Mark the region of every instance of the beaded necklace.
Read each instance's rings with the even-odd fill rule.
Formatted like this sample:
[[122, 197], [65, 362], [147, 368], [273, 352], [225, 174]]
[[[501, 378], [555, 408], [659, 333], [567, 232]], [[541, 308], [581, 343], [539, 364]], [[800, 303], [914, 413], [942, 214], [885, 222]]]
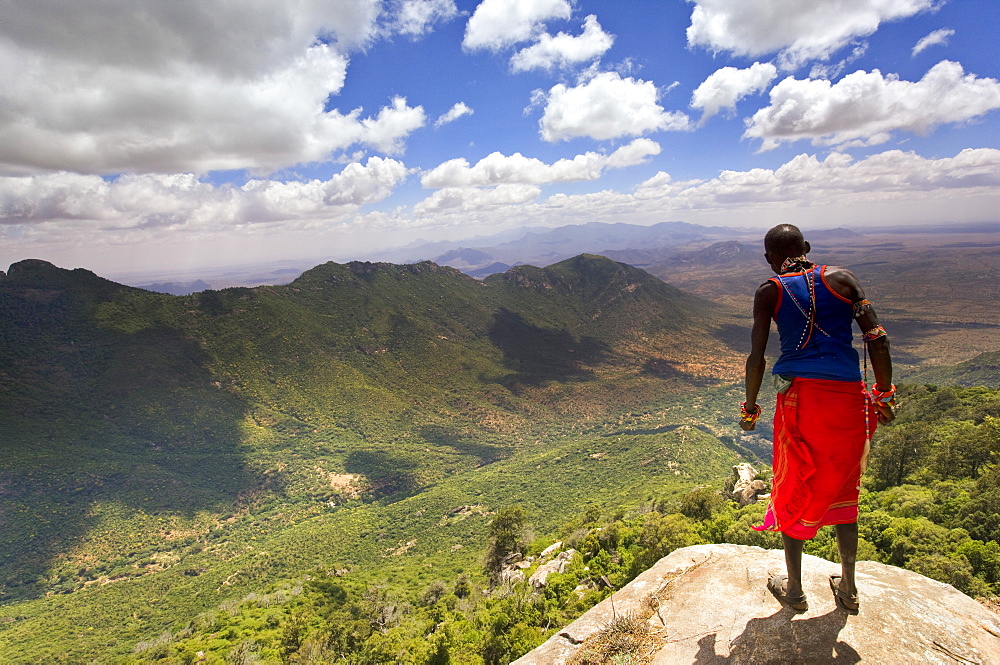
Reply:
[[[830, 337], [816, 322], [816, 305], [814, 265], [803, 256], [785, 259], [781, 267], [781, 272], [777, 276], [777, 280], [792, 301], [807, 320], [807, 325], [804, 329], [795, 350], [801, 350], [810, 342], [814, 327], [824, 335]], [[793, 271], [804, 271], [809, 297], [808, 310], [800, 303], [782, 278], [782, 274]]]

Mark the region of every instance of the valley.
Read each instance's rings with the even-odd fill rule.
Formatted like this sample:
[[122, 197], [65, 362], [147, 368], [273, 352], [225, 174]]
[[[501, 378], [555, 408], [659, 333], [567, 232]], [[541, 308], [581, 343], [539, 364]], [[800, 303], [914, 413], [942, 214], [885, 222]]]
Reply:
[[[189, 635], [219, 663], [248, 635], [200, 632], [204, 617], [235, 616], [246, 601], [324, 579], [418, 596], [430, 585], [466, 576], [483, 584], [483, 561], [493, 517], [514, 505], [526, 510], [535, 539], [572, 531], [581, 514], [639, 516], [655, 505], [675, 505], [697, 488], [719, 486], [739, 460], [768, 461], [770, 432], [738, 436], [733, 407], [740, 404], [751, 292], [769, 274], [752, 241], [709, 238], [665, 247], [572, 256], [545, 268], [523, 265], [479, 279], [431, 262], [322, 264], [287, 284], [234, 288], [174, 296], [123, 286], [82, 269], [66, 270], [38, 260], [16, 263], [0, 281], [0, 436], [5, 452], [0, 470], [0, 662], [189, 662], [156, 658]], [[939, 234], [832, 234], [815, 239], [813, 257], [852, 267], [866, 285], [891, 335], [901, 377], [923, 382], [997, 385], [1000, 330], [994, 309], [1000, 264], [988, 233], [942, 239]]]

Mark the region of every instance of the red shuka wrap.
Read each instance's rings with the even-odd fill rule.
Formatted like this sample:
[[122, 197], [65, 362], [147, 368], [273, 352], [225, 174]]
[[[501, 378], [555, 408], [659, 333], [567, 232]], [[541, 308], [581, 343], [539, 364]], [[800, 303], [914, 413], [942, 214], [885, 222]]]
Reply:
[[778, 395], [774, 423], [772, 494], [763, 525], [754, 529], [778, 531], [798, 540], [812, 539], [821, 526], [856, 522], [858, 515], [859, 482], [867, 456], [866, 421], [871, 435], [878, 420], [866, 394], [864, 383], [796, 377], [786, 392]]

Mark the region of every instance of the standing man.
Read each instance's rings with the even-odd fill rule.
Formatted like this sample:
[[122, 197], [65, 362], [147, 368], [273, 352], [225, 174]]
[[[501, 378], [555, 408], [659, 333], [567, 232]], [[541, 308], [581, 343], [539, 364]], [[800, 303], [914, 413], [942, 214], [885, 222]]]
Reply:
[[[752, 431], [762, 409], [756, 402], [765, 369], [765, 352], [772, 318], [777, 323], [782, 353], [772, 369], [778, 394], [774, 422], [772, 497], [762, 526], [754, 528], [782, 532], [787, 576], [773, 576], [767, 586], [782, 603], [801, 613], [808, 608], [801, 581], [801, 565], [804, 542], [814, 537], [820, 527], [834, 524], [843, 574], [831, 577], [830, 586], [838, 606], [855, 615], [859, 606], [855, 576], [859, 483], [876, 423], [893, 420], [894, 387], [888, 338], [855, 276], [845, 268], [815, 264], [806, 258], [810, 247], [797, 227], [786, 223], [772, 228], [764, 237], [765, 258], [777, 276], [762, 284], [755, 293], [750, 354], [746, 362], [745, 401], [741, 408], [741, 428]], [[876, 380], [869, 397], [861, 375], [859, 357], [852, 344], [852, 320], [859, 325]]]

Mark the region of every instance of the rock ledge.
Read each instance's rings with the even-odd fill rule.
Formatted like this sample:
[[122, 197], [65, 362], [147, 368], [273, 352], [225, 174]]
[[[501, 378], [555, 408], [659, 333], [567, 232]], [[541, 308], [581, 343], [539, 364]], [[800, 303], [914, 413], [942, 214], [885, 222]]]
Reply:
[[783, 552], [739, 545], [700, 545], [676, 550], [543, 644], [514, 662], [518, 665], [550, 665], [570, 662], [576, 652], [596, 640], [615, 617], [636, 616], [645, 620], [652, 637], [643, 659], [627, 661], [664, 665], [730, 665], [815, 663], [928, 664], [1000, 664], [1000, 616], [952, 587], [903, 569], [869, 561], [858, 562], [858, 581], [861, 604], [860, 614], [853, 616], [836, 607], [828, 582], [829, 576], [840, 572], [839, 565], [807, 554], [803, 563], [803, 582], [810, 610], [800, 615], [783, 606], [765, 589], [770, 575], [784, 573]]

